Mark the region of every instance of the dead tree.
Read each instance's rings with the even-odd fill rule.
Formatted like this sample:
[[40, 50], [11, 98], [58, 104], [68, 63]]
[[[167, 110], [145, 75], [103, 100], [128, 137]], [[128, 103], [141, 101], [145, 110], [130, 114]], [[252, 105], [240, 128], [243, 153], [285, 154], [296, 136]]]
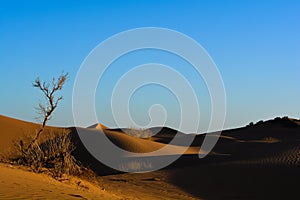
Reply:
[[41, 128], [38, 131], [33, 139], [26, 148], [23, 153], [27, 154], [26, 153], [38, 139], [44, 130], [47, 123], [50, 120], [53, 113], [56, 108], [57, 108], [58, 104], [63, 98], [62, 96], [56, 97], [55, 96], [56, 92], [60, 91], [65, 83], [68, 77], [68, 73], [62, 73], [57, 80], [54, 78], [52, 78], [51, 82], [41, 82], [39, 78], [38, 78], [34, 81], [33, 86], [34, 88], [38, 88], [44, 95], [46, 100], [46, 104], [39, 103], [38, 107], [36, 108], [38, 112], [39, 116], [42, 120]]

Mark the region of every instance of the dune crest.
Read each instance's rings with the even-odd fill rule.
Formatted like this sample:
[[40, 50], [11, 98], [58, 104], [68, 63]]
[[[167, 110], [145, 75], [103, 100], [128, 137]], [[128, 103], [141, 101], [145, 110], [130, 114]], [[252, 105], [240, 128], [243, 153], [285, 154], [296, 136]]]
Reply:
[[104, 130], [108, 129], [108, 127], [100, 123], [96, 123], [98, 124], [95, 124], [91, 126], [87, 127], [90, 128], [92, 128], [100, 130]]
[[[159, 199], [162, 194], [168, 199], [213, 199], [230, 199], [234, 197], [241, 199], [254, 199], [264, 196], [269, 199], [280, 197], [284, 199], [295, 199], [300, 196], [297, 191], [300, 174], [300, 120], [286, 117], [274, 119], [252, 123], [245, 127], [221, 131], [221, 136], [212, 152], [203, 159], [198, 158], [199, 149], [205, 137], [217, 137], [214, 133], [199, 134], [193, 135], [182, 133], [166, 127], [151, 128], [150, 131], [157, 133], [148, 138], [142, 138], [128, 134], [122, 129], [110, 129], [103, 125], [98, 123], [87, 128], [63, 128], [47, 127], [47, 131], [65, 131], [72, 136], [72, 140], [76, 146], [74, 153], [76, 159], [92, 169], [98, 176], [102, 187], [115, 194], [122, 197], [132, 199], [140, 195], [145, 199]], [[82, 134], [88, 136], [105, 136], [113, 143], [124, 150], [138, 154], [153, 152], [153, 155], [164, 159], [168, 156], [173, 156], [185, 147], [174, 142], [164, 153], [156, 154], [154, 152], [165, 147], [176, 136], [179, 141], [191, 136], [195, 137], [192, 144], [180, 158], [170, 165], [162, 170], [142, 174], [122, 173], [110, 168], [99, 161], [88, 152], [78, 136]], [[42, 181], [41, 175], [21, 172], [17, 169], [7, 169], [0, 166], [0, 179], [4, 185], [0, 185], [0, 199], [29, 198], [35, 195], [44, 195], [36, 198], [49, 197], [53, 194], [60, 193], [57, 197], [62, 198], [87, 197], [85, 193], [76, 192], [72, 189], [68, 191], [69, 196], [58, 196], [67, 194], [60, 191], [64, 186], [58, 187], [55, 182], [50, 184], [42, 182], [26, 182], [27, 177]], [[0, 115], [0, 154], [11, 147], [12, 141], [19, 138], [24, 134], [33, 134], [41, 125], [22, 121]], [[21, 185], [17, 185], [9, 180], [16, 180], [13, 175], [18, 175]], [[23, 191], [28, 190], [27, 196], [17, 193], [19, 189]], [[103, 146], [97, 144], [97, 140], [93, 140], [101, 152]], [[30, 185], [24, 189], [22, 183]], [[140, 166], [133, 162], [132, 167]], [[124, 152], [123, 156], [127, 158], [128, 154]], [[55, 181], [48, 177], [46, 181]], [[43, 191], [48, 189], [52, 190], [47, 193]], [[108, 199], [100, 197], [95, 199]]]

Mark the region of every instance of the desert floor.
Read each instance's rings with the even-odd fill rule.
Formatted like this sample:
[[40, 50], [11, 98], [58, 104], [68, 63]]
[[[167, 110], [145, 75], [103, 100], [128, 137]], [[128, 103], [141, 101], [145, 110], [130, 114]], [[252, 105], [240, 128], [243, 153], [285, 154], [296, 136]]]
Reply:
[[[60, 182], [44, 174], [37, 174], [27, 171], [23, 168], [6, 164], [0, 164], [0, 199], [133, 199], [300, 199], [299, 187], [300, 173], [300, 131], [299, 120], [282, 118], [273, 120], [237, 129], [223, 131], [221, 136], [212, 153], [203, 159], [198, 158], [197, 153], [205, 135], [197, 135], [191, 146], [182, 157], [168, 167], [157, 171], [145, 173], [121, 173], [110, 169], [100, 163], [91, 156], [83, 146], [79, 143], [75, 152], [78, 159], [92, 168], [98, 175], [94, 184], [75, 178]], [[150, 152], [163, 147], [174, 137], [174, 130], [165, 128], [149, 139], [136, 138], [128, 135], [117, 129], [104, 130], [104, 134], [114, 143], [123, 149], [134, 152]], [[4, 154], [8, 152], [12, 153], [12, 142], [21, 136], [24, 132], [31, 133], [37, 128], [37, 124], [25, 122], [0, 115], [0, 153]], [[97, 128], [82, 129], [88, 134], [98, 132]], [[73, 139], [78, 140], [76, 129], [68, 128], [69, 132], [74, 135]], [[48, 127], [46, 131], [60, 131], [65, 129], [52, 127]], [[171, 148], [175, 152], [181, 148], [180, 144], [176, 144]], [[158, 156], [172, 156], [172, 151], [166, 151], [171, 155], [155, 155]], [[214, 132], [208, 137], [215, 137]], [[183, 138], [185, 134], [180, 133]]]
[[119, 199], [116, 195], [109, 193], [101, 188], [94, 185], [88, 182], [79, 179], [75, 179], [64, 182], [59, 182], [44, 174], [37, 174], [32, 172], [26, 171], [17, 167], [9, 165], [1, 164], [0, 167], [0, 199]]

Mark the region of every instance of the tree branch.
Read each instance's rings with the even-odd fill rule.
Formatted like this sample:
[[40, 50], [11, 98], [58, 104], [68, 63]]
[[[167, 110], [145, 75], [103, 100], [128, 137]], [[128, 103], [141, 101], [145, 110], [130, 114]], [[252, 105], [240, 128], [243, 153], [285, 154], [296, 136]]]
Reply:
[[43, 131], [47, 123], [50, 119], [55, 109], [57, 108], [58, 104], [63, 98], [62, 96], [61, 96], [57, 98], [56, 99], [54, 94], [62, 89], [68, 77], [68, 73], [62, 73], [56, 81], [55, 78], [52, 78], [51, 83], [52, 84], [44, 82], [42, 84], [38, 76], [32, 85], [34, 86], [32, 87], [38, 88], [44, 95], [46, 99], [46, 105], [41, 104], [40, 102], [37, 108], [36, 108], [41, 116], [43, 120], [42, 121], [41, 127], [37, 133], [32, 141], [24, 151], [25, 152], [27, 152], [38, 139]]

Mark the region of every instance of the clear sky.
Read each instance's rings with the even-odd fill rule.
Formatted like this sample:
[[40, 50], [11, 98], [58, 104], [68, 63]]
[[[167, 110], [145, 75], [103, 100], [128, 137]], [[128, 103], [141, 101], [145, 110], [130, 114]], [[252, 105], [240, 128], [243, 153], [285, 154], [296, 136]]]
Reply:
[[[227, 96], [227, 114], [225, 128], [244, 126], [250, 122], [281, 116], [300, 118], [300, 89], [299, 85], [300, 69], [300, 1], [282, 0], [258, 1], [252, 0], [238, 1], [231, 0], [217, 1], [211, 0], [179, 1], [175, 0], [131, 1], [21, 1], [0, 1], [0, 58], [1, 74], [0, 85], [1, 95], [0, 114], [34, 122], [36, 115], [34, 108], [42, 97], [40, 93], [30, 85], [38, 75], [44, 80], [58, 75], [63, 71], [69, 72], [70, 78], [62, 92], [64, 100], [59, 106], [50, 123], [51, 125], [68, 126], [73, 124], [72, 113], [72, 90], [75, 78], [81, 64], [90, 51], [107, 38], [122, 31], [142, 27], [162, 27], [172, 29], [183, 33], [193, 38], [205, 48], [218, 67], [223, 79]], [[144, 113], [152, 103], [166, 103], [173, 117], [171, 120], [178, 120], [177, 116], [176, 99], [168, 91], [153, 85], [151, 89], [146, 87], [135, 94], [131, 104], [134, 115], [143, 125]], [[99, 91], [96, 96], [97, 103], [96, 108], [99, 117], [105, 125], [112, 125], [109, 114], [105, 110], [106, 101]], [[142, 54], [136, 53], [131, 61], [138, 60], [138, 62], [128, 62], [128, 58], [120, 66], [127, 62], [129, 68], [141, 63], [151, 61], [151, 55], [155, 55], [159, 52], [150, 51]], [[199, 92], [197, 96], [201, 101], [201, 106], [204, 123], [208, 122], [209, 114], [208, 94]], [[182, 62], [161, 53], [160, 55], [165, 62], [173, 64]], [[161, 94], [158, 99], [148, 98], [154, 91]], [[193, 83], [201, 92], [204, 87], [200, 81]], [[122, 72], [114, 69], [108, 76]], [[110, 88], [109, 83], [106, 89]]]

